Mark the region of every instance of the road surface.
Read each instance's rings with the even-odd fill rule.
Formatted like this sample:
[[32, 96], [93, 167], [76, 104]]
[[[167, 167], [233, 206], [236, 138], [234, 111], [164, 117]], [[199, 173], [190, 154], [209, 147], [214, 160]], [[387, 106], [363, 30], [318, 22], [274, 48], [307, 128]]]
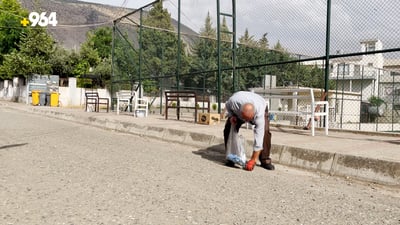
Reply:
[[222, 164], [224, 155], [214, 151], [179, 145], [173, 143], [106, 130], [75, 123], [32, 115], [0, 107], [0, 224], [173, 224], [311, 224], [400, 224], [400, 189], [396, 187], [388, 187], [320, 174], [277, 165], [275, 171], [268, 171], [257, 166], [253, 172], [227, 167]]

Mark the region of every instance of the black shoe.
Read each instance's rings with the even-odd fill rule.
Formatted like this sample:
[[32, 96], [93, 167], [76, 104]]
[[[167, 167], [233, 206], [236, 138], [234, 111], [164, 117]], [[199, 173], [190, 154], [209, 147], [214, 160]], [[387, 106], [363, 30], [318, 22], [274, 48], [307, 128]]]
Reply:
[[233, 161], [227, 160], [225, 164], [226, 166], [231, 167], [235, 167], [235, 163]]
[[275, 166], [271, 163], [262, 163], [263, 164], [259, 165], [265, 169], [270, 170], [275, 170]]

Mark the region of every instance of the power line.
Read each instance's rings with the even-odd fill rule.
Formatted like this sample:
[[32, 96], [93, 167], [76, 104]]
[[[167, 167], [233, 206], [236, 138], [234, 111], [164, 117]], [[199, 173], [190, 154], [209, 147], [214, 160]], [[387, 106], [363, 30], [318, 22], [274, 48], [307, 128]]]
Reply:
[[128, 2], [129, 1], [125, 0], [124, 1], [121, 6], [122, 10], [121, 11], [116, 18], [119, 18], [120, 17], [123, 12], [124, 14], [124, 9], [125, 9]]
[[63, 24], [55, 26], [51, 26], [47, 27], [48, 29], [69, 28], [81, 28], [95, 26], [101, 26], [109, 24], [111, 25], [113, 22], [111, 19], [110, 21], [106, 21], [97, 23], [89, 24], [83, 24], [71, 25]]

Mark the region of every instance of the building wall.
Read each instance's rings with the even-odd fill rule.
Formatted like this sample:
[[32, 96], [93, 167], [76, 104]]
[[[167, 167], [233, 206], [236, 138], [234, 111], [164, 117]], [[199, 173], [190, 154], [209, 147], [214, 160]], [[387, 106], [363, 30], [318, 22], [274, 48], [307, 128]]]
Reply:
[[331, 91], [329, 99], [330, 99], [330, 107], [333, 108], [332, 115], [331, 114], [332, 127], [338, 128], [342, 123], [360, 123], [361, 96], [359, 93], [355, 93], [338, 91]]
[[[81, 88], [77, 87], [77, 82], [76, 78], [69, 78], [68, 82], [69, 86], [67, 87], [58, 87], [59, 97], [59, 102], [61, 107], [84, 107], [85, 101], [85, 92], [90, 91], [97, 91], [100, 97], [106, 97], [104, 98], [115, 99], [115, 96], [112, 98], [110, 92], [106, 89], [95, 89]], [[28, 104], [32, 104], [32, 98], [28, 90], [28, 86], [24, 85], [24, 79], [20, 78], [16, 78], [12, 81], [10, 80], [0, 81], [0, 99], [18, 102], [22, 102]], [[162, 99], [160, 97], [152, 98], [144, 96], [150, 102], [152, 102], [154, 107], [160, 107], [160, 103], [165, 104], [165, 100], [164, 95]], [[181, 102], [182, 105], [194, 105], [194, 99], [193, 101]], [[210, 99], [211, 105], [216, 102], [216, 97], [211, 95]], [[115, 109], [116, 105], [116, 101], [111, 101]], [[224, 108], [224, 103], [221, 103], [221, 107]]]
[[[59, 87], [59, 101], [61, 106], [66, 107], [79, 107], [84, 105], [86, 91], [97, 91], [101, 97], [106, 97], [110, 98], [110, 94], [108, 90], [104, 89], [90, 89], [80, 88], [76, 87], [76, 78], [69, 78], [69, 87]], [[28, 86], [24, 84], [24, 78], [14, 78], [12, 81], [8, 80], [0, 81], [0, 99], [12, 101], [17, 102], [22, 102], [28, 104], [32, 104], [32, 98], [30, 93], [28, 90]]]

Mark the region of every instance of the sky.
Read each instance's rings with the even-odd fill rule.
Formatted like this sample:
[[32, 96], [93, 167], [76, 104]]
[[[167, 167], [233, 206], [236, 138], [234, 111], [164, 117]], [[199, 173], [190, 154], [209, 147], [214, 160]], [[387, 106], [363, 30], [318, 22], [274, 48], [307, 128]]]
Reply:
[[[236, 0], [236, 24], [238, 37], [242, 36], [246, 30], [257, 40], [261, 38], [263, 34], [267, 33], [267, 37], [271, 46], [275, 45], [278, 41], [291, 52], [314, 56], [325, 54], [326, 34], [326, 22], [327, 0]], [[398, 0], [332, 0], [331, 25], [331, 44], [330, 48], [331, 54], [339, 50], [344, 53], [360, 51], [360, 41], [368, 39], [380, 39], [385, 48], [400, 48], [400, 17], [398, 13]], [[181, 0], [181, 22], [198, 33], [204, 25], [206, 16], [210, 13], [212, 24], [216, 28], [216, 0]], [[87, 2], [91, 2], [129, 8], [139, 8], [154, 1], [151, 0], [81, 0]], [[164, 0], [163, 4], [171, 14], [172, 18], [177, 19], [178, 9], [178, 0]], [[232, 10], [231, 1], [227, 0], [221, 0], [221, 12], [231, 14]], [[232, 20], [227, 18], [227, 23], [232, 28]]]

